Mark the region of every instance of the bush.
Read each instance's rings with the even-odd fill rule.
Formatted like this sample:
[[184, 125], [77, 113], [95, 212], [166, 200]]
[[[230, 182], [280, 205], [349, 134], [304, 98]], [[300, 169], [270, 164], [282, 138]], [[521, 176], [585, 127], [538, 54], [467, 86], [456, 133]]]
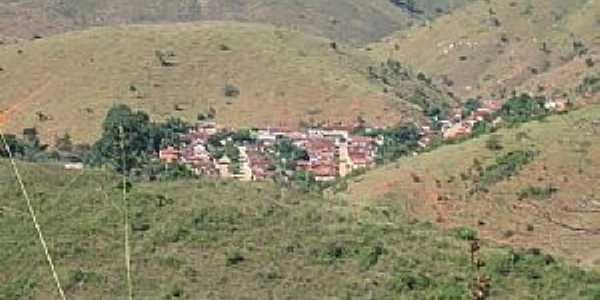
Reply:
[[176, 56], [174, 52], [169, 50], [156, 50], [155, 53], [156, 58], [158, 59], [162, 67], [171, 67], [176, 65], [176, 61], [175, 60]]
[[485, 144], [487, 149], [491, 150], [492, 151], [498, 151], [503, 149], [504, 148], [502, 145], [501, 140], [501, 136], [499, 135], [492, 135], [487, 139]]
[[591, 57], [589, 58], [588, 58], [585, 60], [587, 67], [591, 68], [594, 67], [595, 63]]
[[227, 251], [225, 258], [226, 258], [226, 264], [227, 266], [231, 266], [239, 264], [244, 261], [245, 261], [245, 257], [238, 251], [237, 250]]
[[16, 156], [20, 155], [24, 155], [26, 145], [24, 141], [20, 140], [16, 135], [8, 134], [1, 136], [0, 134], [0, 141], [2, 141], [2, 144], [0, 144], [0, 157], [8, 157], [9, 154], [5, 147], [4, 142], [8, 145], [8, 149], [9, 149], [12, 155]]
[[558, 192], [558, 188], [555, 187], [551, 184], [547, 184], [546, 186], [540, 187], [536, 187], [530, 186], [519, 191], [517, 194], [520, 200], [531, 198], [538, 200], [545, 200], [550, 198], [554, 193]]
[[226, 84], [223, 89], [224, 95], [227, 97], [232, 98], [236, 97], [240, 95], [240, 91], [239, 88], [231, 84]]
[[525, 151], [520, 150], [516, 151], [510, 152], [496, 159], [496, 163], [487, 167], [481, 172], [480, 181], [481, 185], [480, 188], [497, 183], [518, 173], [523, 166], [531, 162], [537, 154], [533, 151], [529, 150]]
[[452, 235], [458, 239], [462, 240], [471, 241], [476, 239], [478, 235], [477, 231], [467, 227], [458, 227], [451, 230], [451, 235]]
[[332, 264], [339, 260], [352, 254], [352, 249], [347, 243], [343, 242], [332, 242], [325, 245], [324, 249], [318, 250], [318, 262], [325, 264]]
[[384, 254], [385, 250], [383, 246], [383, 245], [378, 244], [378, 245], [362, 249], [359, 259], [359, 264], [361, 267], [361, 269], [366, 270], [377, 264], [378, 260], [379, 262], [379, 257]]
[[592, 93], [592, 94], [596, 93], [600, 91], [600, 75], [589, 75], [591, 76], [586, 76], [576, 89], [577, 92], [581, 94], [588, 93]]
[[407, 271], [395, 275], [391, 283], [391, 289], [396, 292], [400, 293], [409, 291], [422, 290], [429, 288], [431, 286], [432, 282], [430, 278], [422, 274], [415, 272], [411, 271]]

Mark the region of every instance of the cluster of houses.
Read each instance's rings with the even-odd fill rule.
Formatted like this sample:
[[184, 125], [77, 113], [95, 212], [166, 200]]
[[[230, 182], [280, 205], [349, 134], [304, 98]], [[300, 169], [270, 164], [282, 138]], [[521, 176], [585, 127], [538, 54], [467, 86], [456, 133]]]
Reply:
[[[457, 108], [453, 110], [449, 119], [437, 121], [441, 125], [440, 132], [432, 132], [429, 126], [420, 127], [423, 137], [420, 143], [423, 148], [430, 143], [432, 135], [441, 133], [441, 135], [445, 141], [459, 138], [466, 137], [471, 135], [476, 124], [484, 120], [489, 120], [489, 117], [502, 108], [504, 102], [500, 100], [490, 100], [482, 103], [480, 107], [473, 111], [467, 116], [463, 116], [463, 112], [461, 108]], [[568, 99], [561, 97], [548, 97], [544, 105], [546, 110], [559, 112], [567, 110], [569, 103]], [[502, 119], [498, 117], [491, 122], [494, 127]]]
[[[369, 168], [375, 165], [378, 147], [384, 144], [384, 137], [357, 136], [352, 134], [354, 127], [342, 127], [314, 128], [303, 130], [292, 130], [285, 128], [272, 128], [256, 129], [251, 132], [252, 139], [234, 143], [230, 136], [219, 141], [221, 146], [228, 144], [236, 148], [236, 157], [230, 157], [226, 154], [216, 155], [210, 152], [210, 139], [228, 130], [213, 122], [201, 121], [183, 137], [183, 143], [178, 147], [166, 147], [159, 152], [160, 161], [167, 164], [179, 163], [186, 166], [198, 175], [250, 181], [263, 180], [282, 173], [291, 176], [290, 172], [302, 171], [312, 174], [316, 181], [332, 181], [339, 177], [343, 177], [357, 170]], [[441, 137], [445, 140], [451, 140], [471, 135], [476, 124], [484, 120], [489, 120], [504, 104], [499, 100], [482, 102], [480, 107], [465, 117], [461, 107], [454, 109], [449, 120], [437, 120], [440, 125], [440, 130], [432, 130], [430, 126], [421, 126], [419, 145], [426, 149], [435, 137]], [[278, 170], [274, 157], [276, 157], [276, 145], [284, 140], [289, 142], [295, 147], [305, 151], [306, 156], [293, 162], [294, 170]], [[548, 98], [545, 104], [545, 108], [552, 111], [565, 111], [568, 106], [568, 100], [561, 98]], [[496, 118], [492, 124], [500, 123], [501, 118]]]
[[[354, 170], [368, 168], [374, 165], [378, 146], [382, 142], [381, 138], [375, 138], [351, 135], [352, 128], [310, 129], [299, 131], [282, 128], [270, 128], [253, 130], [251, 141], [238, 142], [233, 145], [237, 148], [237, 157], [229, 157], [226, 153], [218, 156], [211, 154], [210, 148], [210, 139], [227, 130], [212, 122], [198, 122], [196, 126], [183, 137], [183, 144], [179, 147], [166, 147], [160, 151], [159, 157], [162, 162], [168, 164], [178, 163], [185, 165], [198, 175], [234, 179], [242, 181], [253, 181], [266, 179], [275, 176], [278, 172], [274, 158], [277, 144], [284, 140], [296, 147], [305, 151], [305, 157], [294, 162], [295, 170], [290, 171], [304, 171], [312, 174], [316, 181], [331, 181], [349, 174]], [[231, 137], [222, 139], [219, 143], [224, 146], [228, 143], [233, 143]]]
[[[490, 116], [497, 111], [501, 109], [503, 102], [493, 100], [484, 102], [481, 106], [472, 112], [467, 117], [463, 117], [462, 109], [453, 110], [453, 117], [449, 120], [444, 120], [440, 121], [441, 127], [441, 132], [444, 140], [449, 140], [467, 136], [471, 134], [475, 125]], [[499, 122], [497, 118], [494, 122]]]

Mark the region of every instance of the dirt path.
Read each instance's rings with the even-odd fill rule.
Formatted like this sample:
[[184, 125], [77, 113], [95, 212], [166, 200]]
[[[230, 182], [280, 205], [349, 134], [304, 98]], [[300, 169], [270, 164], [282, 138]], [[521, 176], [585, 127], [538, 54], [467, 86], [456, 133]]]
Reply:
[[34, 102], [36, 98], [43, 94], [50, 85], [50, 80], [46, 79], [42, 85], [24, 98], [19, 101], [12, 101], [9, 103], [15, 103], [3, 111], [0, 111], [0, 125], [3, 125], [7, 123], [18, 113], [22, 111], [24, 107], [28, 107], [24, 104]]

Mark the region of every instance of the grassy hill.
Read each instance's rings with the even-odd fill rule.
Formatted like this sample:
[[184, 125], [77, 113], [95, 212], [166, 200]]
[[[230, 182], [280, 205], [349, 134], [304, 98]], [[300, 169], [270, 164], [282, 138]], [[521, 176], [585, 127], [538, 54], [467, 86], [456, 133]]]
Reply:
[[[371, 46], [374, 55], [382, 57], [393, 57], [402, 61], [410, 62], [415, 68], [433, 76], [438, 81], [451, 85], [454, 92], [465, 97], [498, 97], [515, 89], [529, 90], [533, 84], [536, 92], [540, 84], [546, 91], [560, 90], [567, 92], [574, 86], [589, 72], [597, 72], [600, 49], [600, 36], [597, 29], [600, 18], [600, 5], [597, 1], [581, 0], [560, 1], [525, 0], [521, 1], [477, 1], [446, 16], [437, 19], [425, 26], [393, 35]], [[579, 68], [587, 58], [595, 62], [595, 66]], [[560, 78], [560, 86], [555, 86], [550, 78]], [[536, 78], [553, 73], [555, 74], [536, 81]], [[566, 73], [570, 76], [559, 76]]]
[[[448, 98], [444, 93], [406, 73], [393, 85], [404, 94], [383, 93], [387, 85], [370, 77], [368, 69], [379, 70], [381, 63], [354, 49], [302, 33], [282, 30], [266, 25], [222, 23], [201, 23], [197, 24], [154, 25], [102, 28], [66, 34], [0, 48], [0, 80], [3, 84], [0, 94], [0, 109], [8, 120], [7, 129], [17, 131], [24, 127], [36, 126], [46, 139], [68, 131], [77, 141], [93, 141], [97, 136], [101, 121], [109, 107], [116, 103], [125, 103], [135, 108], [143, 109], [156, 118], [174, 115], [193, 121], [198, 114], [213, 108], [217, 110], [217, 121], [230, 126], [296, 126], [301, 122], [315, 122], [354, 121], [359, 116], [375, 124], [393, 124], [421, 116], [418, 107], [404, 100], [418, 89], [431, 102], [438, 102]], [[401, 72], [402, 68], [395, 68], [393, 72]]]
[[[345, 196], [358, 204], [369, 205], [379, 198], [396, 199], [398, 205], [402, 205], [407, 213], [419, 219], [427, 219], [448, 227], [464, 225], [479, 229], [483, 236], [504, 244], [542, 248], [551, 253], [564, 255], [581, 265], [599, 267], [600, 259], [597, 250], [600, 245], [600, 223], [598, 218], [599, 208], [597, 182], [600, 177], [598, 165], [600, 138], [597, 127], [600, 116], [600, 107], [593, 106], [563, 115], [554, 116], [545, 121], [530, 123], [519, 127], [504, 129], [494, 133], [495, 137], [485, 136], [459, 144], [446, 146], [414, 158], [407, 159], [373, 171], [354, 180]], [[515, 161], [519, 153], [533, 153], [532, 161], [524, 160], [515, 168], [504, 162]]]
[[28, 39], [35, 35], [45, 35], [97, 26], [138, 23], [163, 23], [211, 20], [246, 21], [272, 24], [297, 29], [348, 43], [364, 43], [375, 40], [395, 31], [407, 28], [413, 23], [420, 23], [423, 19], [434, 18], [460, 6], [472, 0], [433, 0], [417, 1], [415, 7], [416, 13], [406, 8], [405, 1], [396, 1], [396, 5], [388, 0], [361, 1], [357, 0], [327, 1], [310, 0], [306, 1], [287, 0], [281, 1], [253, 0], [246, 1], [230, 0], [190, 0], [178, 1], [156, 0], [152, 1], [140, 0], [84, 0], [80, 1], [2, 0], [0, 4], [0, 33]]
[[[329, 202], [317, 195], [282, 189], [270, 183], [248, 185], [232, 182], [198, 180], [160, 183], [134, 182], [129, 197], [133, 291], [136, 299], [341, 299], [393, 299], [468, 298], [470, 284], [475, 272], [469, 264], [468, 230], [443, 232], [430, 223], [411, 221], [412, 217], [404, 214], [398, 202], [386, 200], [368, 207], [357, 208], [345, 201]], [[123, 220], [124, 206], [116, 175], [97, 170], [66, 172], [58, 166], [19, 164], [56, 266], [57, 272], [69, 299], [124, 298], [127, 294], [124, 263]], [[486, 264], [480, 272], [492, 278], [491, 299], [521, 299], [541, 296], [547, 299], [595, 299], [600, 291], [596, 285], [600, 274], [581, 270], [535, 250], [513, 250], [483, 241], [481, 255]], [[57, 293], [25, 205], [7, 162], [0, 161], [0, 232], [3, 250], [0, 254], [0, 299], [56, 299]]]

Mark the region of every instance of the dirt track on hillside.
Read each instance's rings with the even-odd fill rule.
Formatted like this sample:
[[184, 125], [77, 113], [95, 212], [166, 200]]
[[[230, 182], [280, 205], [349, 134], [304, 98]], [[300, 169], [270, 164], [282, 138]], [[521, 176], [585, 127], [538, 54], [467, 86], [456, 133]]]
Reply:
[[0, 111], [0, 125], [4, 125], [10, 122], [11, 118], [15, 116], [17, 113], [21, 112], [26, 105], [25, 104], [32, 102], [37, 98], [47, 89], [50, 84], [50, 80], [46, 79], [41, 86], [37, 89], [30, 93], [25, 97], [20, 100], [15, 101], [11, 101], [8, 103], [14, 103], [6, 109]]

